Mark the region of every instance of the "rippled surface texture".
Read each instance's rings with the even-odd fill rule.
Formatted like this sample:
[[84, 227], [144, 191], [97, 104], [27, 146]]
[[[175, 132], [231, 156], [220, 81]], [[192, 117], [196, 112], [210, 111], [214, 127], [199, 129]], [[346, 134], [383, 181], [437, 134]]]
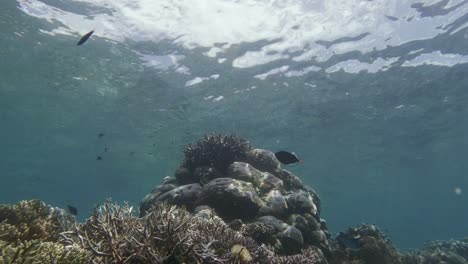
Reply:
[[[72, 203], [84, 213], [107, 197], [138, 203], [145, 194], [166, 175], [172, 175], [182, 159], [183, 147], [209, 132], [235, 133], [250, 140], [254, 146], [274, 150], [287, 150], [297, 152], [305, 162], [288, 168], [317, 190], [322, 200], [324, 217], [334, 233], [361, 222], [374, 223], [385, 229], [399, 247], [417, 247], [427, 240], [457, 238], [468, 235], [468, 162], [468, 1], [424, 1], [376, 0], [372, 1], [314, 0], [255, 1], [251, 0], [181, 1], [155, 0], [9, 0], [0, 2], [0, 121], [1, 171], [0, 199], [1, 203], [13, 203], [21, 199], [38, 198], [62, 207]], [[93, 29], [95, 33], [83, 46], [76, 46], [80, 36]]]

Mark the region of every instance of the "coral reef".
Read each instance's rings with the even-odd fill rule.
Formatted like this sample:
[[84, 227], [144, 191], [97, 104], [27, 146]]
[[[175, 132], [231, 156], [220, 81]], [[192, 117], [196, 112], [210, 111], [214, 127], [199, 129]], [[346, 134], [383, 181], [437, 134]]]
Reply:
[[32, 200], [28, 201], [21, 201], [15, 205], [11, 206], [7, 205], [0, 205], [0, 238], [4, 241], [10, 242], [35, 240], [36, 239], [43, 241], [56, 241], [60, 232], [67, 229], [74, 221], [72, 217], [68, 216], [62, 209], [49, 207], [44, 203], [38, 200]]
[[56, 263], [79, 264], [89, 263], [90, 254], [83, 249], [71, 246], [65, 246], [61, 244], [52, 242], [46, 242], [38, 240], [25, 241], [19, 242], [15, 244], [11, 243], [6, 243], [0, 240], [0, 246], [1, 250], [0, 257], [0, 263]]
[[[213, 215], [204, 217], [192, 214], [185, 209], [164, 203], [160, 203], [151, 208], [143, 218], [136, 218], [133, 214], [133, 209], [127, 205], [121, 206], [108, 202], [96, 209], [94, 213], [84, 224], [76, 226], [72, 231], [64, 232], [63, 244], [85, 250], [92, 253], [91, 261], [95, 263], [289, 263], [265, 246], [257, 244], [252, 238], [243, 235], [239, 232], [232, 229], [218, 217]], [[326, 261], [319, 251], [309, 250], [306, 256], [299, 255], [295, 258], [307, 258], [308, 263], [319, 263]]]
[[460, 264], [464, 264], [468, 263], [468, 238], [462, 240], [440, 241], [434, 241], [424, 245], [419, 249], [412, 252], [402, 253], [402, 264]]
[[244, 140], [234, 136], [208, 135], [195, 145], [189, 145], [185, 152], [185, 160], [175, 173], [175, 177], [166, 177], [160, 185], [155, 187], [152, 192], [145, 197], [140, 205], [140, 216], [144, 216], [149, 208], [160, 203], [168, 203], [185, 207], [192, 212], [197, 208], [201, 206], [227, 223], [237, 221], [240, 229], [249, 230], [242, 225], [258, 226], [269, 226], [267, 235], [260, 232], [252, 234], [257, 243], [263, 243], [274, 248], [276, 253], [285, 255], [300, 254], [301, 250], [316, 248], [326, 255], [331, 253], [329, 242], [330, 236], [324, 220], [320, 218], [320, 201], [318, 196], [312, 188], [303, 184], [299, 177], [281, 167], [273, 152], [263, 149], [255, 149]]
[[463, 240], [441, 241], [430, 242], [419, 249], [409, 252], [403, 252], [399, 251], [394, 247], [389, 239], [374, 225], [365, 224], [356, 227], [350, 228], [345, 232], [339, 233], [333, 243], [333, 252], [332, 256], [329, 260], [330, 264], [369, 264], [373, 263], [392, 264], [456, 264], [468, 263], [468, 237]]
[[[278, 254], [274, 246], [268, 246], [269, 243], [257, 243], [258, 238], [268, 241], [275, 238], [272, 226], [256, 222], [248, 224], [233, 220], [229, 225], [213, 213], [210, 207], [197, 207], [195, 214], [177, 206], [160, 203], [151, 208], [144, 217], [139, 218], [134, 215], [133, 208], [127, 205], [120, 206], [109, 201], [98, 207], [85, 223], [73, 223], [70, 217], [62, 214], [62, 209], [49, 207], [38, 201], [22, 201], [20, 208], [28, 208], [28, 204], [38, 207], [33, 210], [19, 210], [11, 215], [14, 206], [1, 206], [0, 215], [3, 219], [0, 238], [0, 263], [174, 263], [274, 263], [283, 264], [294, 263], [315, 264], [338, 263], [348, 264], [397, 263], [407, 264], [438, 263], [467, 263], [468, 247], [468, 239], [460, 241], [434, 242], [417, 251], [400, 254], [374, 225], [361, 225], [339, 234], [332, 244], [334, 248], [328, 261], [319, 248], [312, 246], [293, 254], [285, 255]], [[16, 219], [18, 215], [35, 215], [44, 220], [61, 222], [66, 221], [66, 225], [55, 226], [49, 234], [38, 232], [34, 233], [34, 239], [19, 235], [16, 225], [3, 225], [7, 222], [23, 223], [28, 225], [38, 219], [28, 217]]]
[[73, 217], [67, 215], [63, 209], [53, 208], [38, 200], [31, 200], [29, 201], [22, 201], [13, 206], [5, 205], [0, 205], [0, 263], [86, 263], [90, 255], [85, 251], [79, 248], [71, 246], [67, 247], [59, 242], [60, 234], [70, 228], [74, 223]]
[[339, 233], [335, 240], [333, 256], [330, 261], [330, 263], [369, 263], [392, 264], [401, 264], [400, 256], [391, 242], [375, 225], [364, 224], [356, 227], [350, 228], [345, 232]]
[[187, 147], [185, 160], [173, 177], [168, 176], [142, 200], [138, 218], [132, 207], [127, 204], [122, 206], [108, 201], [97, 207], [85, 223], [78, 223], [62, 209], [49, 206], [38, 200], [22, 201], [14, 205], [0, 205], [0, 263], [103, 263], [188, 263], [260, 263], [287, 264], [292, 263], [329, 264], [397, 264], [468, 263], [468, 239], [457, 241], [435, 241], [418, 250], [407, 252], [399, 252], [385, 235], [374, 225], [365, 224], [350, 228], [333, 239], [327, 229], [325, 220], [320, 217], [320, 199], [312, 188], [303, 184], [299, 177], [284, 169], [271, 151], [252, 148], [247, 141], [234, 136], [206, 135], [198, 144]]
[[[109, 201], [96, 208], [92, 215], [83, 224], [75, 223], [72, 217], [65, 214], [63, 210], [45, 205], [42, 201], [23, 201], [13, 206], [0, 205], [1, 228], [0, 237], [0, 263], [70, 263], [74, 264], [89, 263], [290, 263], [287, 258], [276, 255], [274, 251], [226, 225], [218, 216], [202, 214], [203, 208], [199, 209], [199, 214], [193, 214], [182, 208], [164, 203], [160, 203], [151, 208], [144, 217], [139, 218], [134, 215], [133, 208], [127, 205], [120, 206]], [[292, 256], [291, 259], [307, 259], [308, 263], [325, 263], [325, 259], [319, 251], [309, 250], [307, 254]]]

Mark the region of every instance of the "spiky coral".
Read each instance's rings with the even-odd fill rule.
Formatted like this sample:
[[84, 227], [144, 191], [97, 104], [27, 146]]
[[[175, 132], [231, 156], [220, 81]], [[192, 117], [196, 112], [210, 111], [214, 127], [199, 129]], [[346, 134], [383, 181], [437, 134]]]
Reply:
[[33, 200], [29, 201], [22, 201], [13, 206], [4, 205], [0, 205], [0, 263], [86, 263], [90, 255], [85, 251], [75, 247], [66, 247], [58, 242], [60, 232], [64, 231], [71, 227], [74, 221], [72, 217], [66, 215], [63, 210], [50, 207], [38, 200]]
[[[106, 203], [97, 209], [91, 218], [85, 223], [76, 227], [73, 231], [63, 233], [64, 237], [62, 241], [65, 245], [79, 248], [92, 253], [92, 261], [96, 263], [219, 263], [288, 263], [285, 258], [276, 256], [274, 252], [266, 247], [258, 245], [252, 238], [246, 237], [239, 232], [232, 229], [216, 216], [207, 219], [196, 216], [181, 208], [164, 204], [159, 204], [152, 208], [144, 218], [135, 218], [131, 207], [127, 205], [121, 207], [116, 204]], [[293, 257], [309, 261], [301, 263], [315, 263], [318, 255], [317, 251], [315, 255], [308, 254]]]
[[4, 205], [0, 205], [0, 239], [4, 241], [10, 242], [31, 240], [38, 239], [41, 241], [57, 241], [60, 232], [65, 230], [75, 221], [71, 217], [66, 215], [63, 210], [56, 208], [52, 208], [38, 200], [31, 200], [29, 201], [22, 201], [13, 206]]
[[191, 171], [198, 167], [204, 167], [202, 166], [212, 167], [222, 172], [224, 172], [232, 162], [244, 160], [246, 154], [251, 148], [249, 142], [234, 135], [209, 134], [204, 136], [200, 141], [195, 144], [190, 144], [184, 151], [185, 156], [184, 167], [188, 168]]
[[[22, 201], [14, 206], [0, 206], [1, 221], [0, 228], [0, 263], [155, 263], [270, 263], [276, 259], [281, 260], [273, 251], [264, 246], [260, 246], [252, 239], [232, 229], [219, 218], [215, 216], [206, 219], [196, 216], [181, 208], [164, 204], [159, 204], [151, 209], [145, 217], [139, 218], [134, 216], [132, 207], [127, 205], [121, 206], [108, 202], [98, 207], [90, 218], [84, 224], [75, 224], [72, 218], [64, 214], [63, 210], [50, 207], [39, 201]], [[243, 250], [238, 251], [232, 250], [234, 246]]]
[[304, 264], [326, 264], [328, 263], [321, 252], [321, 251], [316, 248], [313, 247], [308, 249], [303, 250], [300, 254], [285, 256], [279, 256], [273, 259], [272, 259], [270, 263], [275, 264], [287, 264], [291, 263]]
[[56, 263], [79, 264], [89, 263], [90, 254], [81, 248], [70, 246], [67, 247], [59, 243], [51, 242], [46, 242], [39, 240], [31, 240], [27, 241], [21, 241], [17, 243], [8, 243], [0, 240], [0, 263]]
[[195, 217], [185, 210], [177, 207], [160, 204], [152, 209], [144, 218], [134, 218], [131, 207], [127, 205], [123, 207], [110, 203], [106, 203], [98, 208], [91, 218], [84, 224], [69, 232], [65, 233], [65, 244], [78, 246], [93, 253], [93, 260], [102, 263], [129, 263], [160, 263], [171, 259], [188, 263], [210, 263], [223, 262], [229, 259], [227, 248], [234, 243], [241, 243], [249, 247], [249, 241], [238, 235], [227, 227], [221, 220], [211, 219], [209, 220]]

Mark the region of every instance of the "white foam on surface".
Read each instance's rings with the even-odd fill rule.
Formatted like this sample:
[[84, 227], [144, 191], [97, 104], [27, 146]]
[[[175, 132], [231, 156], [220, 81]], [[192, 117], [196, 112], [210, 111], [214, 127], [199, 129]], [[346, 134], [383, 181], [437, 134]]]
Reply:
[[402, 65], [404, 67], [413, 67], [423, 65], [433, 65], [449, 67], [457, 64], [461, 64], [468, 63], [468, 55], [463, 56], [458, 54], [443, 54], [439, 51], [435, 51], [431, 53], [425, 53], [420, 55], [412, 60], [404, 62]]
[[[121, 41], [125, 40], [158, 42], [164, 40], [169, 40], [187, 49], [202, 47], [210, 48], [204, 55], [210, 57], [218, 57], [234, 44], [249, 43], [265, 41], [260, 49], [254, 48], [235, 58], [232, 63], [232, 67], [245, 68], [252, 67], [283, 59], [298, 61], [315, 60], [319, 62], [328, 60], [334, 54], [341, 54], [353, 51], [364, 53], [376, 50], [383, 50], [390, 46], [397, 46], [411, 41], [429, 39], [447, 31], [447, 26], [468, 13], [468, 4], [457, 1], [449, 1], [444, 9], [463, 3], [446, 15], [424, 16], [412, 5], [421, 1], [415, 0], [402, 1], [398, 0], [351, 1], [333, 0], [324, 1], [314, 0], [307, 1], [299, 0], [214, 0], [210, 1], [198, 0], [138, 0], [69, 0], [98, 8], [105, 8], [108, 12], [95, 13], [91, 16], [73, 13], [46, 4], [38, 0], [17, 0], [19, 9], [28, 15], [44, 19], [61, 27], [51, 33], [81, 35], [95, 28], [95, 36]], [[425, 8], [438, 1], [424, 1]], [[363, 35], [361, 39], [348, 38]], [[291, 52], [296, 52], [292, 57]]]
[[[136, 52], [144, 63], [143, 64], [147, 66], [152, 67], [163, 70], [166, 70], [170, 68], [173, 68], [177, 70], [179, 67], [179, 61], [184, 59], [186, 57], [182, 55], [173, 54], [163, 55], [145, 54], [138, 52]], [[187, 71], [180, 70], [180, 73], [186, 73]], [[185, 66], [181, 66], [183, 70]]]
[[286, 72], [289, 68], [289, 66], [288, 65], [284, 65], [286, 66], [279, 67], [271, 70], [265, 73], [256, 75], [254, 77], [259, 79], [261, 80], [265, 80], [268, 76]]
[[221, 76], [218, 74], [214, 74], [209, 77], [195, 77], [194, 79], [187, 81], [185, 85], [186, 87], [196, 85], [208, 80], [212, 79], [213, 80], [217, 79]]
[[204, 81], [210, 79], [207, 77], [195, 77], [194, 79], [187, 81], [185, 85], [186, 87], [195, 85], [203, 82]]
[[320, 70], [321, 68], [316, 66], [312, 66], [314, 65], [306, 67], [301, 70], [292, 70], [285, 73], [285, 76], [288, 77], [294, 77], [301, 76], [305, 75], [310, 72], [315, 72]]
[[340, 62], [324, 70], [328, 73], [336, 72], [342, 70], [349, 73], [358, 73], [361, 71], [366, 71], [370, 73], [375, 73], [379, 71], [383, 71], [387, 70], [390, 65], [398, 60], [398, 58], [390, 58], [386, 60], [379, 58], [377, 58], [374, 62], [370, 63], [366, 63], [355, 59]]

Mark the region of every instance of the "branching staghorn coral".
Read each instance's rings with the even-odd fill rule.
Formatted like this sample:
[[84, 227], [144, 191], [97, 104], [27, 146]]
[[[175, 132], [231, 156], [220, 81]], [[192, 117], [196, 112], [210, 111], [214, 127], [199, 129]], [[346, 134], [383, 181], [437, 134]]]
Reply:
[[272, 259], [270, 263], [275, 264], [287, 264], [291, 263], [298, 264], [308, 264], [312, 263], [317, 264], [325, 264], [329, 263], [325, 260], [324, 255], [318, 252], [321, 252], [313, 248], [308, 248], [310, 249], [306, 249], [302, 250], [301, 254], [292, 255], [286, 256], [278, 256]]
[[[65, 245], [79, 248], [88, 252], [93, 256], [89, 259], [94, 263], [244, 263], [289, 263], [290, 258], [276, 256], [272, 250], [262, 245], [258, 245], [252, 238], [245, 236], [241, 233], [232, 229], [218, 217], [204, 218], [196, 216], [182, 208], [165, 204], [159, 204], [152, 208], [144, 218], [136, 218], [133, 214], [133, 208], [127, 205], [121, 206], [108, 202], [96, 209], [93, 215], [83, 225], [78, 225], [72, 230], [62, 233], [61, 242]], [[308, 259], [308, 262], [301, 263], [316, 263], [313, 255], [305, 254], [301, 256], [292, 256], [291, 260], [302, 259]]]
[[0, 205], [0, 263], [86, 263], [90, 256], [86, 251], [76, 247], [67, 247], [57, 242], [61, 231], [65, 231], [75, 223], [73, 217], [69, 216], [61, 209], [51, 207], [38, 200], [31, 200], [29, 201], [22, 201], [13, 206], [5, 205]]
[[[122, 206], [107, 202], [97, 208], [89, 219], [84, 224], [76, 224], [71, 216], [66, 215], [62, 209], [50, 207], [38, 200], [20, 202], [13, 206], [0, 205], [0, 263], [63, 263], [70, 264], [107, 263], [238, 263], [242, 264], [259, 263], [271, 263], [275, 264], [298, 263], [325, 264], [327, 261], [320, 250], [312, 246], [302, 250], [299, 254], [283, 256], [276, 254], [274, 246], [266, 244], [259, 245], [250, 235], [269, 236], [269, 230], [261, 225], [244, 225], [234, 230], [220, 218], [214, 215], [203, 217], [191, 214], [183, 208], [162, 203], [153, 207], [145, 217], [139, 218], [134, 216], [133, 208], [126, 204]], [[362, 225], [348, 230], [337, 238], [337, 242], [328, 263], [354, 264], [375, 263], [429, 264], [436, 263], [465, 263], [468, 255], [468, 239], [457, 241], [436, 241], [414, 252], [402, 253], [398, 252], [374, 225]]]
[[11, 206], [7, 205], [0, 205], [0, 240], [14, 242], [18, 240], [22, 241], [38, 239], [42, 241], [56, 241], [60, 232], [69, 228], [74, 221], [72, 217], [65, 214], [63, 210], [57, 208], [53, 208], [38, 200], [32, 200], [28, 201], [21, 201], [15, 205]]
[[92, 260], [98, 263], [128, 263], [132, 261], [161, 261], [157, 252], [151, 252], [152, 246], [148, 244], [147, 240], [151, 234], [144, 227], [133, 215], [133, 208], [127, 205], [122, 207], [108, 202], [103, 205], [97, 207], [92, 215], [84, 224], [75, 226], [74, 230], [62, 233], [62, 242], [67, 245], [74, 245], [91, 252], [93, 256]]
[[28, 241], [23, 241], [13, 244], [0, 241], [0, 263], [55, 263], [80, 264], [89, 263], [90, 254], [81, 248], [70, 246], [65, 246], [59, 243], [51, 242], [46, 242], [38, 240], [32, 240]]
[[97, 209], [87, 222], [71, 231], [63, 233], [63, 243], [70, 245], [76, 245], [93, 253], [93, 261], [100, 263], [162, 263], [170, 259], [190, 263], [217, 263], [224, 262], [229, 259], [223, 255], [227, 250], [219, 250], [228, 241], [237, 241], [235, 231], [231, 230], [221, 221], [203, 219], [194, 216], [184, 209], [164, 204], [157, 205], [143, 218], [134, 218], [132, 208], [127, 205], [121, 207], [116, 204], [106, 203]]

